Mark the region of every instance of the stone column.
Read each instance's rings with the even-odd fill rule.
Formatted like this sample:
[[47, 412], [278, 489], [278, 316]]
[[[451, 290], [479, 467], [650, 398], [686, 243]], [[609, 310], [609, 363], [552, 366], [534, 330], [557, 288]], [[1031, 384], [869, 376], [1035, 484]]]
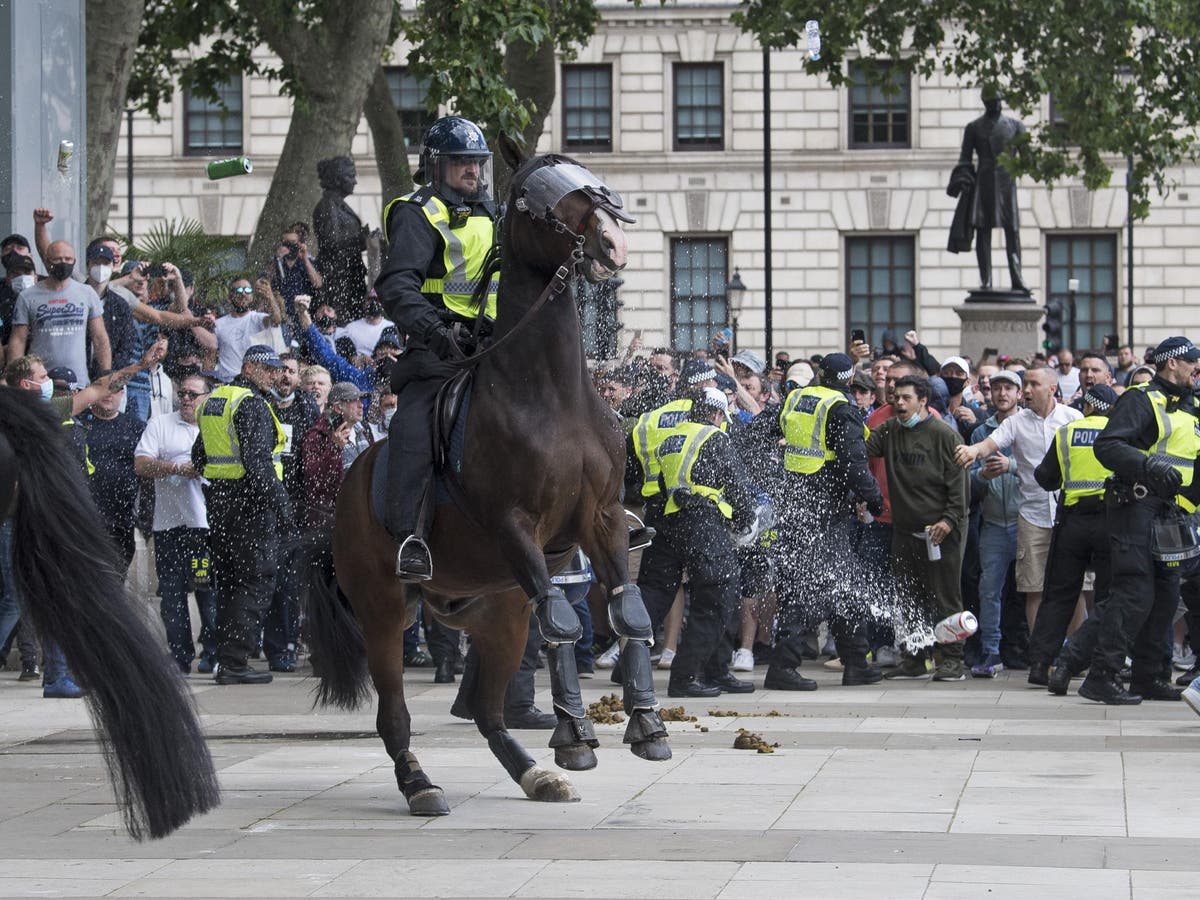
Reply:
[[985, 349], [995, 350], [997, 354], [1016, 356], [1028, 359], [1041, 347], [1038, 325], [1045, 311], [1028, 293], [988, 290], [976, 290], [969, 293], [963, 305], [954, 308], [961, 321], [960, 352], [976, 364], [982, 357]]

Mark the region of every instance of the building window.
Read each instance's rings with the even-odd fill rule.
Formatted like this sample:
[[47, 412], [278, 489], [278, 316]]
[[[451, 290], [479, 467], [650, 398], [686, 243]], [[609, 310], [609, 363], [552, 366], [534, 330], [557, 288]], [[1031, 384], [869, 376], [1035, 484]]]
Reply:
[[723, 101], [723, 64], [674, 64], [674, 145], [676, 150], [722, 150], [724, 130]]
[[591, 284], [581, 275], [576, 277], [573, 287], [579, 309], [585, 353], [588, 358], [604, 360], [615, 358], [618, 354], [618, 337], [623, 325], [618, 317], [623, 303], [619, 298], [619, 290], [625, 281], [618, 276], [597, 284]]
[[1048, 234], [1048, 301], [1059, 300], [1067, 310], [1070, 298], [1068, 281], [1072, 278], [1079, 279], [1079, 288], [1075, 296], [1076, 314], [1074, 336], [1068, 321], [1064, 321], [1064, 343], [1074, 343], [1073, 350], [1100, 349], [1104, 336], [1116, 332], [1117, 296], [1117, 239], [1115, 234]]
[[715, 333], [728, 324], [726, 285], [728, 281], [728, 246], [726, 238], [679, 238], [671, 241], [671, 325], [672, 343], [675, 349], [685, 351], [708, 348]]
[[428, 79], [421, 79], [409, 73], [406, 67], [389, 66], [385, 68], [385, 74], [392, 100], [401, 121], [406, 148], [413, 150], [419, 148], [425, 131], [436, 119], [436, 115], [429, 113], [426, 106], [429, 84]]
[[847, 275], [847, 335], [854, 329], [862, 329], [872, 347], [881, 347], [884, 330], [892, 331], [897, 344], [901, 343], [903, 334], [915, 327], [914, 305], [915, 287], [914, 262], [914, 237], [907, 235], [848, 237], [846, 243]]
[[220, 102], [215, 103], [206, 98], [195, 96], [188, 92], [184, 92], [184, 146], [186, 155], [221, 156], [237, 156], [243, 152], [243, 125], [242, 80], [239, 74], [218, 87], [217, 92]]
[[599, 152], [610, 152], [612, 147], [612, 74], [610, 65], [565, 65], [562, 71], [563, 99], [564, 145], [568, 150]]
[[892, 72], [890, 89], [868, 82], [868, 72], [873, 69], [877, 71], [886, 68], [886, 63], [869, 60], [856, 60], [849, 63], [850, 86], [850, 148], [893, 148], [910, 146], [910, 99], [909, 76], [902, 72]]

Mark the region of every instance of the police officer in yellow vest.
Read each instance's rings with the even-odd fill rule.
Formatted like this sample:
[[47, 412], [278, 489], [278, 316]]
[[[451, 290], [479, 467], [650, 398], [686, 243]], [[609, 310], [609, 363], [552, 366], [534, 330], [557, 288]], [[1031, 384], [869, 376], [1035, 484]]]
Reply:
[[[477, 312], [470, 305], [487, 255], [493, 244], [496, 210], [491, 193], [492, 156], [482, 131], [473, 122], [451, 115], [435, 121], [425, 133], [414, 181], [425, 186], [388, 204], [383, 213], [390, 251], [374, 287], [387, 313], [408, 338], [407, 350], [393, 370], [393, 385], [399, 400], [389, 431], [387, 527], [399, 546], [395, 573], [404, 581], [421, 581], [432, 577], [432, 561], [425, 540], [430, 523], [427, 497], [432, 471], [432, 407], [439, 386], [456, 371], [447, 363], [457, 356], [451, 330], [456, 322], [472, 326]], [[496, 278], [487, 289], [486, 315], [495, 320]]]
[[[1035, 480], [1045, 491], [1061, 491], [1045, 576], [1044, 595], [1030, 640], [1030, 658], [1054, 660], [1048, 686], [1050, 693], [1065, 695], [1071, 677], [1086, 669], [1094, 652], [1099, 623], [1108, 599], [1110, 576], [1109, 542], [1104, 506], [1105, 484], [1112, 473], [1097, 460], [1094, 447], [1118, 398], [1109, 385], [1092, 385], [1082, 397], [1084, 417], [1060, 427], [1042, 462], [1034, 469]], [[1095, 612], [1063, 647], [1088, 568], [1095, 572]]]
[[[1157, 375], [1142, 388], [1127, 390], [1118, 400], [1094, 448], [1098, 462], [1115, 473], [1106, 488], [1105, 503], [1111, 555], [1110, 593], [1100, 621], [1097, 648], [1078, 694], [1086, 698], [1110, 704], [1135, 704], [1143, 700], [1179, 700], [1181, 692], [1170, 683], [1171, 645], [1167, 634], [1180, 599], [1179, 572], [1155, 563], [1152, 552], [1155, 521], [1172, 514], [1179, 493], [1194, 504], [1200, 487], [1195, 471], [1200, 438], [1193, 379], [1200, 352], [1186, 337], [1171, 337], [1161, 342], [1150, 354]], [[1127, 655], [1132, 658], [1132, 675], [1128, 691], [1117, 678]]]
[[843, 685], [878, 683], [883, 673], [867, 663], [863, 616], [850, 608], [850, 600], [865, 601], [868, 572], [854, 554], [858, 502], [874, 515], [884, 507], [878, 483], [868, 469], [863, 418], [848, 390], [854, 373], [854, 362], [843, 352], [823, 357], [819, 382], [789, 393], [779, 417], [779, 428], [784, 438], [785, 496], [780, 502], [777, 591], [780, 603], [780, 626], [763, 687], [778, 690], [815, 690], [818, 683], [799, 674], [803, 632], [828, 617], [843, 667]]
[[282, 454], [287, 438], [266, 397], [284, 364], [271, 347], [256, 344], [245, 351], [239, 376], [213, 391], [197, 413], [199, 434], [192, 449], [193, 466], [209, 482], [205, 492], [210, 528], [212, 570], [218, 593], [217, 622], [218, 639], [216, 680], [218, 684], [251, 684], [271, 682], [271, 673], [253, 669], [247, 661], [258, 645], [264, 617], [273, 596], [280, 539], [295, 534], [292, 506], [282, 480]]
[[685, 569], [688, 573], [691, 601], [690, 610], [671, 669], [667, 693], [672, 697], [712, 698], [724, 692], [739, 693], [754, 691], [753, 683], [737, 680], [729, 670], [732, 649], [721, 642], [739, 601], [739, 573], [730, 529], [745, 530], [755, 519], [755, 494], [726, 435], [717, 427], [728, 411], [724, 393], [713, 386], [694, 393], [688, 415], [657, 445], [658, 479], [664, 501], [661, 529], [643, 558], [638, 584], [653, 622], [660, 622], [674, 600]]

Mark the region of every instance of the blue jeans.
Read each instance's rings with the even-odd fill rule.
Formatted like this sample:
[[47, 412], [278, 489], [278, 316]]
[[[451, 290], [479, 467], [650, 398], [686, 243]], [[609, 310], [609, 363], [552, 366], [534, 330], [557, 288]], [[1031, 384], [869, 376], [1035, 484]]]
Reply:
[[577, 583], [562, 586], [566, 597], [578, 614], [582, 628], [582, 636], [574, 644], [577, 669], [582, 672], [594, 671], [594, 658], [592, 650], [594, 637], [591, 614], [587, 599], [588, 591], [592, 583]]
[[999, 655], [1001, 610], [1007, 573], [1016, 556], [1017, 540], [1017, 526], [1015, 522], [1009, 526], [994, 524], [984, 520], [981, 524], [979, 538], [979, 552], [981, 573], [979, 582], [980, 636], [982, 651], [985, 656]]
[[264, 620], [263, 651], [269, 662], [287, 658], [294, 661], [299, 634], [300, 545], [296, 542], [281, 542], [279, 554], [274, 593], [271, 605]]
[[15, 581], [13, 566], [13, 524], [11, 519], [0, 523], [0, 645], [4, 645], [21, 616]]
[[[179, 527], [163, 531], [154, 531], [156, 569], [161, 600], [160, 611], [166, 632], [169, 651], [180, 665], [189, 667], [196, 655], [188, 603], [188, 596], [192, 575], [191, 571], [193, 558], [208, 557], [208, 530]], [[209, 659], [216, 659], [216, 592], [210, 585], [209, 589], [195, 591], [201, 619], [201, 641], [204, 656]]]
[[151, 403], [151, 387], [148, 379], [143, 382], [136, 380], [130, 382], [126, 389], [126, 411], [144, 422], [148, 421]]

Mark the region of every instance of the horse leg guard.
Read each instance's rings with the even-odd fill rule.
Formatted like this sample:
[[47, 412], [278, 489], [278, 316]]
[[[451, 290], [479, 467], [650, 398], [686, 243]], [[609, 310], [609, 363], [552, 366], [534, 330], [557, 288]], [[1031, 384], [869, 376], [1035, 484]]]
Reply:
[[450, 810], [441, 788], [431, 783], [427, 777], [414, 754], [408, 751], [403, 751], [396, 757], [395, 768], [398, 785], [408, 804], [410, 813], [415, 816], [441, 816], [449, 814]]
[[636, 584], [631, 583], [618, 587], [610, 592], [608, 607], [608, 616], [610, 625], [614, 633], [620, 637], [640, 641], [653, 642], [653, 627], [640, 591]]
[[623, 739], [623, 743], [629, 743], [632, 754], [650, 761], [665, 761], [673, 756], [667, 740], [667, 730], [656, 710], [638, 709], [632, 713]]
[[562, 768], [575, 771], [592, 769], [598, 764], [593, 750], [598, 744], [591, 721], [587, 719], [581, 696], [573, 646], [569, 644], [557, 645], [546, 645], [554, 708], [559, 721], [548, 745], [555, 750], [555, 763]]
[[654, 692], [653, 677], [649, 646], [646, 641], [623, 638], [620, 659], [623, 677], [623, 698], [625, 711], [629, 716], [638, 710], [655, 710], [659, 705]]
[[558, 712], [573, 718], [585, 718], [586, 712], [582, 700], [573, 644], [550, 644], [546, 646], [547, 659], [550, 672], [553, 704]]
[[527, 753], [520, 744], [507, 730], [497, 729], [487, 735], [488, 746], [513, 780], [520, 783], [524, 774], [535, 766], [535, 762]]
[[561, 589], [555, 586], [545, 593], [533, 598], [535, 613], [541, 635], [545, 642], [551, 645], [564, 644], [572, 644], [582, 636], [583, 630], [579, 617]]

